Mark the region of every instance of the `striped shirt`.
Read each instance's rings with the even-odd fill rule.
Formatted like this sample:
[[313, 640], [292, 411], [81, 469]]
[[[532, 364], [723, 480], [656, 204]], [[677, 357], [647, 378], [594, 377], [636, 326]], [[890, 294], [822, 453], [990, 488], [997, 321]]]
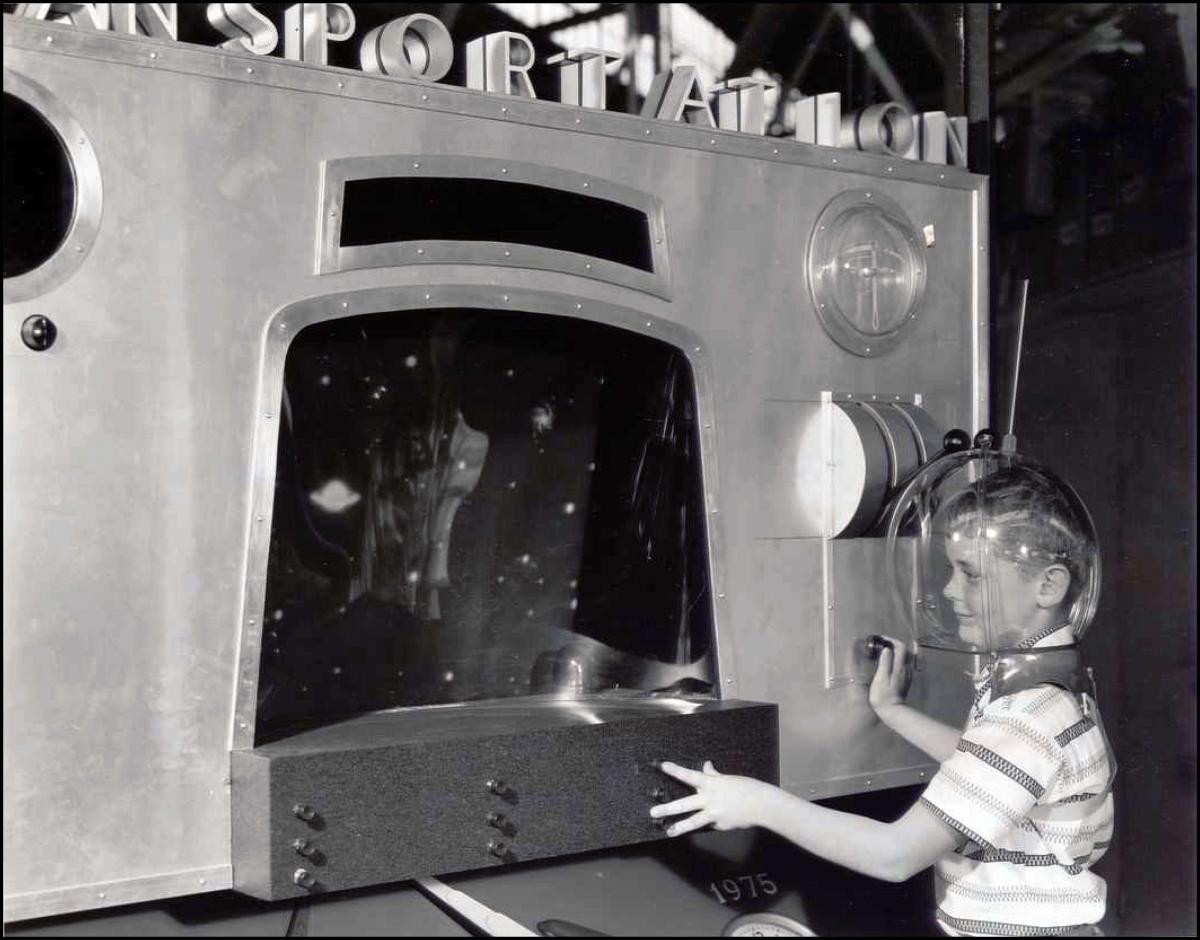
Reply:
[[[955, 754], [943, 763], [921, 799], [929, 810], [968, 838], [965, 844], [934, 864], [938, 923], [951, 936], [1063, 936], [1100, 921], [1105, 913], [1106, 884], [1089, 869], [1105, 852], [1113, 831], [1113, 801], [1109, 783], [1115, 771], [1097, 710], [1089, 699], [1086, 715], [1076, 696], [1056, 686], [1042, 685], [991, 700], [989, 678], [976, 677], [976, 699]], [[1031, 647], [1065, 645], [1073, 642], [1069, 627], [1023, 644]]]

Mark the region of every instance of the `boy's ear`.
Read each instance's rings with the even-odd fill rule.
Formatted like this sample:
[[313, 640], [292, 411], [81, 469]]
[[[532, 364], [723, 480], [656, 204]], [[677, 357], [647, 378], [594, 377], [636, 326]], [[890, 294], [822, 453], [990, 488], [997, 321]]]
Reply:
[[1038, 606], [1047, 609], [1055, 607], [1062, 603], [1070, 586], [1071, 576], [1067, 568], [1062, 565], [1055, 564], [1047, 567], [1040, 576], [1038, 587]]

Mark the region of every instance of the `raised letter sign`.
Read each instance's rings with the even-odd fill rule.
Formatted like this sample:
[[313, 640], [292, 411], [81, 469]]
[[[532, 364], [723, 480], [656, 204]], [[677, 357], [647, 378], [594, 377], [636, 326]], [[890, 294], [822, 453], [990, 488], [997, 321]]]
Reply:
[[228, 38], [219, 45], [227, 49], [238, 49], [260, 55], [267, 55], [277, 47], [278, 33], [272, 21], [260, 13], [250, 3], [208, 3], [206, 11], [207, 19], [215, 29]]
[[176, 3], [115, 3], [111, 5], [112, 15], [112, 28], [117, 31], [135, 35], [140, 33], [156, 38], [178, 40], [178, 15]]
[[550, 57], [546, 63], [556, 66], [560, 79], [559, 102], [575, 106], [603, 110], [606, 106], [606, 64], [624, 57], [620, 54], [592, 48], [570, 49]]
[[53, 21], [69, 23], [74, 26], [86, 26], [100, 30], [110, 29], [110, 3], [24, 3], [15, 5], [14, 14], [22, 17], [38, 19], [53, 19]]
[[911, 148], [914, 137], [913, 124], [910, 113], [904, 106], [893, 101], [869, 106], [842, 118], [839, 145], [844, 148], [861, 150], [866, 152], [901, 157]]
[[945, 164], [947, 155], [947, 117], [944, 111], [932, 111], [919, 114], [913, 116], [914, 132], [914, 140], [904, 156], [908, 159], [938, 164]]
[[364, 71], [392, 75], [429, 82], [436, 82], [445, 76], [453, 63], [454, 52], [452, 38], [443, 23], [431, 15], [419, 13], [397, 19], [368, 31], [360, 47], [360, 62]]
[[503, 31], [486, 35], [470, 41], [467, 45], [467, 86], [472, 89], [496, 93], [509, 94], [537, 98], [527, 72], [534, 63], [535, 54], [532, 44], [528, 38], [516, 32]]
[[673, 121], [683, 120], [692, 124], [703, 124], [709, 127], [716, 127], [705, 91], [694, 66], [678, 66], [655, 76], [644, 103], [641, 116]]
[[345, 3], [303, 3], [290, 6], [285, 11], [284, 55], [288, 59], [322, 65], [327, 64], [327, 41], [345, 41], [353, 34], [356, 22], [351, 8]]
[[964, 116], [956, 116], [948, 118], [947, 131], [947, 138], [949, 161], [952, 165], [968, 167], [968, 155], [967, 151], [968, 133], [968, 119]]
[[765, 91], [779, 86], [770, 80], [747, 77], [731, 79], [718, 84], [714, 92], [717, 104], [717, 124], [722, 129], [761, 135], [765, 132], [766, 121], [765, 104]]
[[797, 103], [795, 139], [802, 142], [826, 146], [837, 146], [840, 132], [841, 118], [840, 93], [826, 93], [811, 97], [803, 98]]

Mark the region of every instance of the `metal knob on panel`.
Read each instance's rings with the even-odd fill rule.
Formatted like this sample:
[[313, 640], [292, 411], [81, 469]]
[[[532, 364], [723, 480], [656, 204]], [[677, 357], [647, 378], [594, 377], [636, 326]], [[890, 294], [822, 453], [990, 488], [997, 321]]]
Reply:
[[508, 825], [508, 819], [505, 814], [497, 812], [490, 812], [487, 816], [486, 820], [489, 825], [499, 829], [505, 829]]
[[501, 778], [491, 778], [486, 783], [486, 788], [491, 792], [497, 795], [503, 795], [509, 792], [509, 787]]
[[298, 886], [306, 889], [310, 889], [316, 885], [316, 878], [312, 873], [303, 868], [297, 868], [293, 875], [293, 882]]
[[293, 805], [292, 810], [293, 814], [298, 818], [306, 822], [311, 821], [317, 816], [316, 810], [307, 804], [298, 803]]
[[48, 318], [42, 315], [34, 315], [25, 319], [21, 327], [21, 337], [26, 346], [35, 351], [45, 351], [55, 342], [57, 331], [54, 323]]
[[503, 858], [507, 855], [508, 851], [507, 843], [502, 840], [498, 840], [494, 839], [489, 841], [487, 846], [489, 853], [498, 858]]
[[317, 850], [308, 839], [299, 838], [293, 841], [292, 846], [297, 853], [303, 857], [311, 857], [316, 854]]

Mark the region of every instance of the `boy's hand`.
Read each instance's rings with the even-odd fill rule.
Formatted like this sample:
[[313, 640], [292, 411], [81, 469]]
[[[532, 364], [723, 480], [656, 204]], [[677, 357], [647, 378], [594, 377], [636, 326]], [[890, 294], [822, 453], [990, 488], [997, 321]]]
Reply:
[[664, 760], [659, 766], [664, 773], [694, 788], [696, 792], [691, 796], [651, 808], [650, 815], [656, 818], [695, 811], [693, 815], [666, 828], [667, 836], [678, 836], [709, 825], [718, 830], [745, 828], [758, 825], [763, 803], [775, 788], [765, 782], [742, 776], [720, 774], [709, 760], [704, 763], [702, 772], [692, 770]]
[[891, 645], [881, 651], [876, 671], [869, 688], [869, 704], [876, 711], [903, 703], [909, 682], [910, 676], [907, 660], [907, 651], [904, 643], [892, 637], [885, 637]]

